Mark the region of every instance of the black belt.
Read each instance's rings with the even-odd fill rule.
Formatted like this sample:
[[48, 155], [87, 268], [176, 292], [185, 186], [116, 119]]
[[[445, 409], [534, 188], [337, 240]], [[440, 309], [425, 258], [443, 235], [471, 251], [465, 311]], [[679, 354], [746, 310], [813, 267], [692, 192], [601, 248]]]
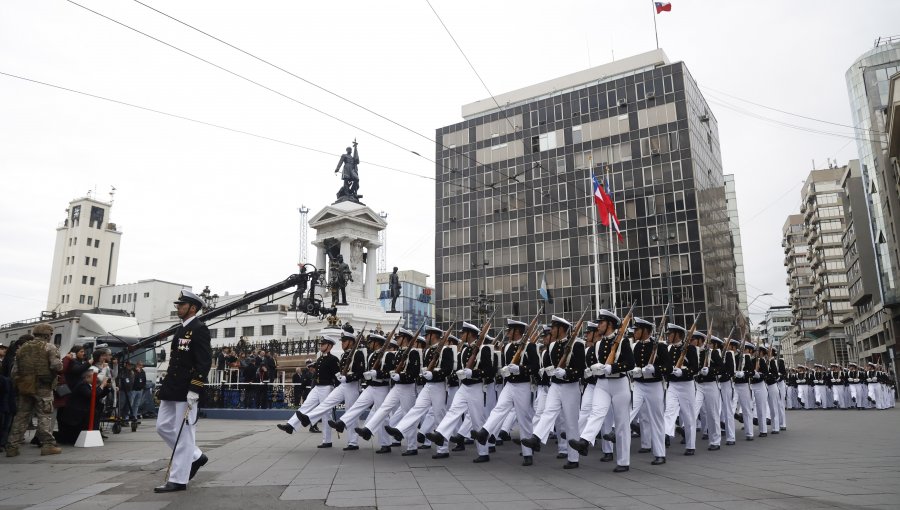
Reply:
[[657, 383], [662, 381], [662, 377], [655, 377], [651, 378], [638, 378], [634, 379], [634, 382], [643, 383]]
[[615, 374], [611, 374], [603, 376], [597, 376], [601, 378], [612, 379], [616, 379], [621, 378], [626, 376], [626, 374], [624, 373], [613, 373]]
[[472, 380], [474, 379], [466, 379], [460, 382], [466, 386], [470, 386], [478, 384], [482, 384], [482, 380], [478, 379]]

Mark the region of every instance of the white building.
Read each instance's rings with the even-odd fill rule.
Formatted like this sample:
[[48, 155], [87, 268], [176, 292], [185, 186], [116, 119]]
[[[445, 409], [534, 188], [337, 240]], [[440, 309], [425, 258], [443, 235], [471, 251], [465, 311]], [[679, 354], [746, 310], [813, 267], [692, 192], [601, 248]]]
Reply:
[[148, 336], [169, 326], [174, 312], [173, 302], [177, 297], [182, 289], [191, 289], [190, 285], [176, 283], [153, 279], [149, 279], [127, 284], [101, 286], [98, 306], [105, 310], [120, 310], [136, 318], [140, 326], [142, 336]]
[[72, 200], [66, 210], [67, 217], [58, 228], [52, 266], [46, 310], [61, 313], [77, 309], [86, 310], [99, 307], [100, 286], [115, 285], [121, 234], [114, 223], [110, 222], [112, 203], [102, 202], [89, 196]]
[[790, 306], [770, 306], [765, 314], [765, 318], [760, 325], [761, 327], [761, 338], [766, 344], [773, 345], [781, 349], [783, 345], [782, 339], [790, 333], [792, 327], [793, 315], [792, 310]]

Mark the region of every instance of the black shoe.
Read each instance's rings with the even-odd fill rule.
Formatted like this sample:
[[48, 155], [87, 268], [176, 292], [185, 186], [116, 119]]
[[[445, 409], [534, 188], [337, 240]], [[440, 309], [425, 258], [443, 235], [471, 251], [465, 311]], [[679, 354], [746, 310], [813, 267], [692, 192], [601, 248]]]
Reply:
[[401, 446], [401, 442], [397, 441], [395, 441], [391, 443], [392, 448], [393, 447], [399, 447]]
[[490, 436], [489, 432], [486, 429], [482, 428], [477, 432], [475, 434], [475, 439], [479, 444], [484, 445], [487, 443]]
[[371, 440], [372, 434], [372, 433], [368, 428], [364, 427], [355, 427], [354, 430], [360, 437], [367, 441]]
[[457, 445], [450, 449], [450, 451], [455, 452], [460, 452], [465, 451], [465, 445], [463, 444], [457, 444]]
[[304, 414], [298, 410], [295, 414], [300, 421], [300, 422], [303, 426], [304, 427], [309, 427], [311, 423], [309, 417]]
[[283, 423], [285, 424], [278, 424], [276, 425], [278, 429], [283, 431], [289, 434], [291, 434], [294, 432], [294, 428], [289, 424], [287, 423]]
[[418, 432], [416, 437], [418, 443], [425, 443], [427, 439], [426, 435], [424, 433]]
[[492, 446], [490, 447], [489, 448], [489, 453], [496, 453], [496, 447]]
[[431, 456], [432, 459], [442, 459], [449, 458], [449, 453], [437, 453]]
[[730, 446], [735, 445], [735, 441], [726, 441], [726, 446]]
[[402, 453], [401, 456], [414, 456], [418, 455], [418, 450], [416, 449], [412, 449], [414, 450], [407, 450]]
[[481, 455], [473, 459], [473, 463], [482, 463], [489, 462], [491, 458], [487, 455]]
[[[465, 443], [465, 439], [462, 435], [458, 434], [454, 434], [448, 439], [452, 442], [458, 445], [464, 445]], [[433, 438], [432, 441], [434, 441]]]
[[423, 444], [418, 446], [418, 450], [429, 450], [431, 449], [431, 445], [430, 444], [428, 445]]
[[685, 436], [685, 432], [684, 427], [680, 426], [677, 426], [675, 429], [677, 434], [681, 436], [683, 439]]
[[155, 493], [166, 493], [171, 492], [182, 491], [186, 490], [187, 485], [178, 483], [170, 482], [166, 482], [166, 484], [161, 486], [155, 487], [154, 490]]
[[725, 430], [726, 428], [725, 423], [724, 421], [720, 421], [720, 430]]
[[327, 424], [339, 433], [343, 433], [346, 429], [346, 425], [340, 420], [328, 420]]
[[716, 451], [721, 449], [720, 445], [709, 445], [708, 450], [709, 451]]
[[568, 456], [568, 454], [566, 453], [558, 453], [556, 457], [558, 459], [566, 459]]
[[559, 434], [559, 437], [564, 440], [566, 440], [567, 439], [566, 432], [563, 432]]
[[685, 456], [692, 456], [695, 454], [695, 450], [693, 449], [686, 449], [684, 453]]
[[709, 435], [705, 433], [704, 433], [701, 438], [701, 440], [707, 440], [709, 439]]
[[742, 414], [735, 413], [734, 418], [740, 423], [744, 423], [743, 417]]
[[533, 465], [533, 457], [531, 456], [524, 456], [523, 459], [522, 466], [529, 466]]
[[466, 438], [465, 440], [464, 438], [463, 444], [468, 445], [472, 445], [476, 442], [472, 439], [470, 439]]
[[617, 465], [612, 471], [616, 473], [625, 472], [629, 471], [630, 467], [629, 466], [625, 466]]
[[541, 448], [541, 440], [536, 436], [534, 435], [530, 438], [525, 438], [520, 441], [525, 446], [531, 448], [535, 452], [539, 452]]
[[495, 439], [494, 442], [495, 446], [502, 446], [504, 443], [505, 442], [501, 439]]
[[359, 450], [359, 446], [357, 445], [348, 445], [342, 449], [344, 450], [342, 451], [354, 451]]
[[202, 455], [196, 460], [192, 462], [189, 476], [189, 480], [193, 479], [200, 468], [206, 465], [208, 461], [208, 457], [204, 454], [200, 454]]
[[512, 440], [511, 436], [508, 432], [501, 430], [498, 435], [498, 438], [503, 441], [510, 441]]
[[308, 429], [310, 433], [320, 433], [321, 431], [318, 427], [317, 425], [314, 425]]
[[754, 437], [752, 436], [746, 436], [746, 441], [753, 441], [754, 439]]
[[436, 432], [430, 432], [425, 434], [426, 438], [430, 440], [430, 441], [438, 446], [442, 446], [445, 444], [445, 440], [443, 436], [435, 431]]
[[653, 465], [658, 465], [665, 464], [666, 462], [666, 458], [664, 457], [655, 457], [653, 461], [650, 463]]
[[773, 430], [772, 429], [771, 434], [775, 435], [779, 434], [779, 431], [777, 430]]
[[382, 454], [391, 453], [391, 447], [387, 446], [383, 446], [378, 450], [376, 450], [375, 454]]
[[759, 433], [758, 436], [761, 437], [767, 437], [768, 434], [766, 433]]
[[781, 428], [780, 426], [780, 431], [785, 431], [787, 430], [786, 427], [782, 426]]
[[385, 425], [384, 430], [396, 441], [402, 441], [404, 435], [397, 429], [389, 425]]
[[614, 432], [610, 432], [602, 435], [602, 439], [603, 439], [609, 442], [614, 443], [616, 442], [616, 437]]
[[590, 444], [585, 440], [581, 438], [576, 439], [568, 440], [569, 447], [575, 450], [582, 456], [587, 456], [589, 451]]
[[639, 425], [635, 423], [631, 423], [630, 426], [630, 431], [631, 429], [633, 435], [635, 435], [640, 436], [641, 432], [640, 425]]
[[613, 458], [613, 454], [611, 453], [603, 453], [603, 454], [600, 460], [602, 462], [610, 462], [614, 460]]
[[579, 463], [570, 461], [563, 466], [563, 469], [576, 469], [579, 467]]
[[665, 437], [664, 444], [665, 442], [665, 447], [670, 447], [671, 441], [670, 436], [666, 435]]
[[328, 442], [329, 443], [322, 443], [317, 446], [317, 448], [323, 449], [324, 448], [330, 448], [332, 447], [332, 443]]
[[766, 424], [769, 425], [771, 425], [771, 419], [769, 418], [766, 419]]
[[651, 452], [651, 448], [640, 448], [638, 451], [638, 453], [647, 453]]

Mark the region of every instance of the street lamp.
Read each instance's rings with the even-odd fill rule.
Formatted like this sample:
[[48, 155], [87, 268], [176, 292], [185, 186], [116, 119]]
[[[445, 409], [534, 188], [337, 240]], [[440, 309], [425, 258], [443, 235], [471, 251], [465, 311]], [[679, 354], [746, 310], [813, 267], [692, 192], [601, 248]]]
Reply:
[[485, 321], [486, 317], [492, 313], [494, 309], [494, 299], [485, 295], [485, 291], [482, 290], [479, 294], [477, 298], [475, 297], [470, 298], [470, 302], [474, 313], [477, 314], [482, 323]]
[[204, 302], [204, 308], [208, 311], [215, 308], [219, 297], [218, 294], [211, 294], [211, 292], [208, 285], [204, 289], [199, 296]]
[[[669, 308], [669, 322], [675, 322], [674, 316], [673, 287], [671, 269], [669, 247], [669, 242], [677, 237], [674, 232], [669, 232], [663, 244], [664, 248], [666, 264], [668, 300], [671, 306]], [[654, 242], [658, 243], [660, 239], [656, 234], [651, 234], [650, 239]]]

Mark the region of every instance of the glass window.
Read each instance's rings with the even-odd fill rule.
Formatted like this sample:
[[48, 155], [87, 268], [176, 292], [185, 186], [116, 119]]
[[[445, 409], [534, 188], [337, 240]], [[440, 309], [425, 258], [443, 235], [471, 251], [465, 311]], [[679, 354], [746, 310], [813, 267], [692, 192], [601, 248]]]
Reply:
[[254, 332], [255, 328], [254, 326], [244, 326], [246, 327], [242, 327], [242, 336], [254, 336]]
[[224, 328], [224, 337], [229, 338], [231, 338], [235, 337], [235, 328], [231, 327], [233, 328]]

